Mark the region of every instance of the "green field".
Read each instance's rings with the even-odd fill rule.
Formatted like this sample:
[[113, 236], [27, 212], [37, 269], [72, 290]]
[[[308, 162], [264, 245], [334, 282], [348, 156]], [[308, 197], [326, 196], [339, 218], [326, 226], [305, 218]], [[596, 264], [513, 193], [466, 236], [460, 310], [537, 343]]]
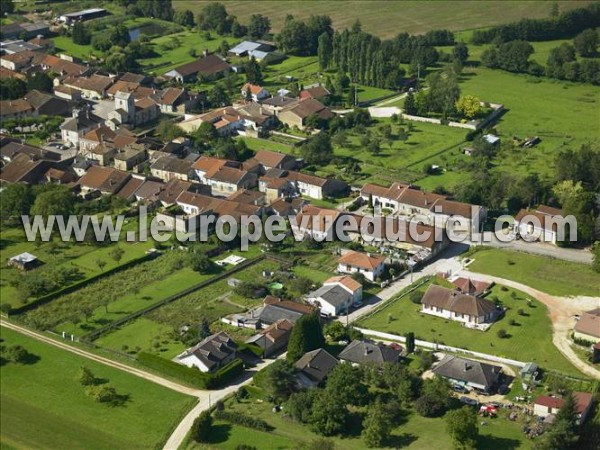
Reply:
[[[140, 60], [140, 63], [145, 71], [151, 72], [157, 75], [161, 75], [176, 67], [190, 62], [201, 57], [204, 50], [214, 51], [219, 47], [224, 40], [231, 44], [237, 41], [230, 37], [222, 37], [215, 34], [209, 41], [199, 31], [187, 31], [158, 37], [151, 40], [154, 50], [159, 56]], [[172, 45], [172, 49], [162, 49], [163, 45]], [[196, 52], [194, 57], [191, 53], [192, 49]]]
[[[240, 444], [250, 445], [263, 450], [298, 448], [305, 444], [318, 439], [319, 435], [311, 431], [308, 426], [293, 422], [285, 418], [283, 412], [276, 413], [272, 412], [272, 405], [254, 394], [263, 392], [251, 386], [252, 398], [239, 404], [231, 400], [226, 402], [227, 410], [238, 411], [244, 414], [264, 420], [275, 428], [270, 432], [264, 432], [216, 420], [209, 440], [210, 448], [233, 450]], [[453, 448], [450, 438], [447, 432], [444, 418], [424, 418], [409, 410], [399, 426], [393, 430], [389, 439], [390, 446], [385, 448], [406, 448], [416, 450], [434, 449], [449, 450]], [[480, 427], [480, 435], [477, 446], [478, 449], [528, 449], [532, 447], [531, 442], [526, 440], [517, 422], [511, 422], [506, 419], [504, 412], [501, 412], [500, 417], [493, 420], [486, 420], [486, 427]], [[344, 438], [336, 437], [327, 438], [335, 444], [335, 449], [362, 450], [366, 448], [362, 439], [349, 433], [351, 437]], [[188, 440], [184, 448], [189, 449], [207, 448]]]
[[[33, 364], [21, 365], [9, 363], [1, 367], [1, 419], [2, 425], [0, 435], [2, 448], [21, 449], [36, 448], [40, 449], [63, 448], [75, 449], [158, 448], [165, 441], [170, 432], [196, 400], [116, 369], [94, 362], [29, 338], [2, 327], [3, 345], [20, 344], [40, 359]], [[106, 380], [121, 394], [130, 397], [122, 406], [111, 407], [97, 402], [85, 394], [84, 388], [76, 380], [77, 371], [82, 364], [91, 369], [95, 376]]]
[[[393, 301], [368, 318], [359, 321], [359, 326], [402, 336], [411, 331], [420, 339], [495, 355], [525, 362], [533, 361], [544, 367], [575, 375], [582, 375], [562, 355], [553, 344], [550, 338], [552, 334], [552, 326], [545, 306], [537, 301], [528, 304], [529, 297], [521, 292], [510, 289], [504, 291], [496, 285], [487, 299], [497, 297], [508, 310], [504, 317], [495, 323], [485, 332], [466, 328], [457, 322], [420, 313], [421, 306], [413, 303], [406, 297]], [[498, 329], [504, 329], [509, 334], [508, 338], [500, 339], [497, 335]], [[429, 282], [419, 288], [419, 292], [425, 293]], [[517, 314], [519, 309], [523, 309], [524, 315]], [[541, 339], [540, 335], [549, 337]], [[513, 319], [514, 325], [510, 324]]]
[[[459, 1], [455, 2], [437, 1], [424, 2], [420, 1], [337, 1], [291, 1], [279, 2], [270, 0], [254, 1], [226, 1], [227, 11], [238, 17], [242, 23], [246, 23], [251, 14], [263, 14], [270, 18], [275, 32], [280, 29], [286, 16], [290, 14], [297, 18], [307, 19], [311, 15], [329, 15], [332, 19], [334, 28], [338, 29], [352, 26], [357, 19], [361, 22], [363, 30], [384, 38], [391, 38], [402, 32], [421, 34], [433, 29], [449, 29], [454, 31], [489, 26], [527, 18], [549, 17], [552, 2], [512, 1], [509, 8], [504, 1], [486, 1], [484, 8], [476, 1]], [[173, 3], [176, 9], [190, 9], [197, 14], [209, 1], [182, 0]], [[586, 5], [587, 2], [575, 2], [559, 1], [560, 10], [564, 10]]]
[[543, 142], [530, 150], [519, 149], [509, 153], [498, 155], [498, 169], [526, 174], [533, 171], [549, 174], [554, 171], [554, 155], [562, 148], [577, 148], [583, 142], [598, 140], [598, 105], [600, 101], [600, 88], [589, 85], [571, 83], [510, 73], [502, 71], [483, 68], [465, 69], [461, 86], [463, 94], [473, 94], [486, 101], [504, 104], [508, 111], [499, 121], [495, 127], [500, 136], [507, 140], [514, 136], [524, 138], [538, 135]]
[[570, 296], [583, 295], [600, 297], [600, 274], [593, 271], [590, 265], [579, 264], [550, 258], [542, 256], [497, 249], [484, 249], [472, 255], [473, 262], [468, 266], [469, 270], [509, 279], [522, 283], [552, 295], [563, 296]]

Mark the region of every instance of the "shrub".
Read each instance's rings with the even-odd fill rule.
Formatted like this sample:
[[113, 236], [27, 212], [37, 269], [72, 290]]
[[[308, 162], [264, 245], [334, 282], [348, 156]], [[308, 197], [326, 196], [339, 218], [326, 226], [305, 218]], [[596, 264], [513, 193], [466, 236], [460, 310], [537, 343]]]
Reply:
[[209, 411], [203, 411], [200, 415], [194, 422], [192, 428], [192, 435], [193, 439], [197, 442], [207, 442], [211, 432], [213, 420], [211, 416]]
[[25, 364], [29, 362], [32, 358], [36, 358], [33, 354], [29, 353], [23, 346], [19, 345], [14, 345], [5, 349], [2, 356], [9, 361], [14, 363], [21, 364]]
[[213, 373], [204, 373], [163, 358], [159, 356], [145, 352], [140, 352], [137, 357], [138, 362], [150, 368], [177, 379], [196, 387], [204, 389], [213, 389], [242, 374], [244, 369], [243, 362], [239, 359], [237, 359]]
[[412, 303], [417, 304], [421, 304], [421, 300], [423, 296], [423, 295], [419, 290], [415, 290], [409, 294], [409, 298]]
[[523, 309], [519, 308], [517, 311], [518, 315], [523, 316], [525, 315], [525, 313]]
[[497, 333], [498, 338], [503, 339], [508, 337], [508, 333], [503, 329], [499, 329]]
[[81, 385], [86, 386], [90, 386], [94, 385], [98, 383], [98, 379], [94, 376], [91, 370], [85, 366], [81, 366], [79, 370], [77, 375], [77, 379]]
[[248, 416], [238, 412], [228, 411], [216, 411], [215, 414], [215, 418], [229, 422], [233, 424], [243, 426], [261, 431], [269, 432], [273, 430], [273, 427], [269, 425], [266, 421], [254, 417]]

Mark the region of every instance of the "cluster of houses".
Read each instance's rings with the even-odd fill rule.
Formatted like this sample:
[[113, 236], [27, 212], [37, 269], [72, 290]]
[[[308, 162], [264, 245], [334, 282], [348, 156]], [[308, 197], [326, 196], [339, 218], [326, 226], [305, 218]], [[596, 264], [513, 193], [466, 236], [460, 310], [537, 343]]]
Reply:
[[244, 100], [231, 106], [218, 108], [203, 114], [187, 114], [184, 120], [177, 125], [189, 134], [195, 130], [204, 123], [211, 123], [219, 135], [226, 136], [235, 134], [252, 135], [257, 135], [281, 123], [303, 130], [309, 126], [309, 117], [315, 116], [321, 119], [331, 119], [335, 114], [320, 101], [329, 96], [329, 91], [322, 86], [316, 86], [302, 90], [296, 98], [287, 97], [284, 93], [273, 96], [263, 87], [246, 83], [240, 91]]
[[[434, 224], [439, 227], [444, 227], [450, 218], [461, 217], [463, 221], [461, 229], [470, 230], [475, 224], [481, 227], [487, 216], [487, 209], [482, 206], [455, 201], [446, 195], [432, 193], [421, 190], [418, 186], [399, 182], [395, 182], [391, 186], [386, 187], [371, 183], [364, 184], [360, 192], [361, 198], [367, 205], [393, 216], [400, 216], [417, 219], [427, 224]], [[479, 227], [474, 230], [479, 232]]]

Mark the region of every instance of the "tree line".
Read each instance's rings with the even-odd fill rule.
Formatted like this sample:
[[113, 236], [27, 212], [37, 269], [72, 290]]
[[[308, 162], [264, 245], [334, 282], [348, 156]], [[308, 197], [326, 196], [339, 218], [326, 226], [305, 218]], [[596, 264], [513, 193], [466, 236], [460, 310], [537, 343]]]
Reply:
[[592, 57], [596, 55], [598, 45], [600, 41], [597, 30], [588, 29], [576, 36], [572, 44], [564, 43], [557, 47], [552, 49], [546, 63], [546, 68], [528, 58], [534, 53], [534, 49], [528, 41], [518, 40], [500, 43], [482, 53], [482, 62], [484, 66], [494, 69], [500, 69], [515, 73], [528, 73], [535, 76], [547, 76], [552, 78], [600, 84], [600, 62], [596, 59], [585, 59], [578, 61], [576, 55], [578, 54], [583, 57]]
[[600, 26], [600, 3], [596, 2], [583, 7], [570, 10], [551, 18], [541, 19], [523, 19], [519, 21], [482, 30], [474, 30], [471, 41], [475, 44], [499, 43], [517, 40], [538, 41], [543, 41], [570, 38], [588, 28], [595, 28]]

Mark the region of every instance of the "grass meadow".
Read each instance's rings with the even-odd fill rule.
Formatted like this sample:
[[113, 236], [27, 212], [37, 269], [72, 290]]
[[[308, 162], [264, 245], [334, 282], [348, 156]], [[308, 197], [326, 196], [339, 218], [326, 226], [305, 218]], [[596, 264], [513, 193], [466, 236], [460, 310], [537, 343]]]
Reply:
[[469, 266], [469, 270], [509, 279], [525, 284], [552, 295], [563, 296], [570, 296], [583, 295], [600, 297], [600, 274], [593, 271], [590, 265], [579, 264], [572, 262], [564, 261], [542, 256], [523, 253], [500, 249], [484, 249], [471, 255], [473, 261]]
[[[266, 450], [297, 448], [316, 440], [320, 437], [306, 425], [293, 422], [285, 418], [283, 412], [273, 413], [271, 404], [264, 400], [264, 392], [253, 386], [248, 389], [251, 393], [249, 399], [239, 403], [232, 400], [225, 401], [227, 410], [235, 411], [264, 420], [275, 429], [270, 432], [264, 432], [216, 420], [209, 438], [209, 448], [228, 450], [234, 450], [243, 444]], [[450, 437], [447, 433], [444, 418], [424, 418], [411, 411], [407, 411], [398, 427], [393, 430], [388, 438], [388, 445], [382, 448], [405, 448], [415, 450], [424, 450], [434, 448], [442, 450], [449, 450], [453, 449]], [[531, 449], [531, 442], [524, 439], [519, 423], [507, 421], [503, 410], [498, 419], [486, 421], [486, 427], [480, 427], [477, 449], [495, 449], [499, 448], [516, 449]], [[327, 438], [339, 449], [357, 450], [367, 448], [357, 431], [346, 438], [334, 437]], [[189, 439], [183, 448], [187, 450], [205, 448]]]
[[[499, 286], [494, 286], [487, 298], [492, 299], [496, 296], [507, 309], [506, 314], [485, 332], [469, 329], [456, 322], [420, 313], [421, 306], [411, 302], [407, 296], [392, 301], [374, 314], [359, 321], [359, 326], [370, 329], [400, 335], [412, 331], [418, 339], [454, 346], [526, 362], [534, 361], [543, 367], [557, 370], [572, 375], [582, 375], [562, 355], [553, 344], [550, 338], [552, 331], [551, 323], [544, 305], [532, 299], [521, 292], [508, 288], [503, 289]], [[508, 334], [507, 338], [500, 339], [496, 333], [503, 328]], [[418, 291], [424, 294], [431, 282], [419, 287]], [[540, 336], [548, 336], [542, 340]], [[520, 309], [523, 314], [519, 314]]]
[[[21, 345], [39, 358], [36, 363], [24, 365], [11, 363], [1, 366], [1, 426], [0, 436], [3, 449], [52, 448], [86, 449], [151, 448], [161, 447], [170, 432], [194, 403], [194, 399], [113, 368], [89, 360], [22, 335], [2, 327], [3, 345]], [[121, 406], [112, 407], [95, 401], [87, 395], [76, 379], [77, 372], [82, 365], [88, 367], [96, 377], [106, 380], [115, 388], [118, 394], [128, 396], [128, 400]]]

